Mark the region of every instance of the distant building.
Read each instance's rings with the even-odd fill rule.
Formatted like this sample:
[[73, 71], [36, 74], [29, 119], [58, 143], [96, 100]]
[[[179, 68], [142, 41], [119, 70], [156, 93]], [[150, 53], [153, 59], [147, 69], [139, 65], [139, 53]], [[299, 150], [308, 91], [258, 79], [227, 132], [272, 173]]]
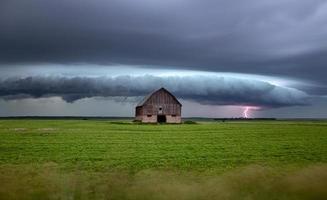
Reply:
[[135, 119], [142, 122], [147, 123], [181, 123], [181, 110], [182, 104], [178, 101], [176, 97], [172, 95], [169, 91], [164, 88], [158, 90], [151, 93], [147, 96], [137, 105], [135, 115]]

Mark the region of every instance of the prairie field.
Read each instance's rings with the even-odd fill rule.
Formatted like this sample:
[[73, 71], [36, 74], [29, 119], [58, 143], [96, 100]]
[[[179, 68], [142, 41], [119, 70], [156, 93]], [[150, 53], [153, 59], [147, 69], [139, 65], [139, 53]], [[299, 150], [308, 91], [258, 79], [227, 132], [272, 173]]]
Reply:
[[327, 121], [231, 121], [223, 122], [205, 121], [194, 124], [167, 125], [159, 124], [136, 124], [126, 121], [98, 120], [50, 120], [20, 119], [18, 120], [0, 120], [0, 199], [327, 199]]

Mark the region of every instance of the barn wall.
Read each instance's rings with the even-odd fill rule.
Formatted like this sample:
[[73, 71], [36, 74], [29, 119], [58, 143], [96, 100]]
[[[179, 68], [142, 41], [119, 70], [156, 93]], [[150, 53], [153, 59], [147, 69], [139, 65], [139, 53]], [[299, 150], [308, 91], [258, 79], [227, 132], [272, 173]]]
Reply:
[[149, 116], [147, 115], [143, 115], [141, 116], [142, 120], [141, 121], [145, 123], [156, 123], [157, 121], [157, 115], [153, 115]]
[[[147, 104], [142, 107], [142, 111], [139, 112], [145, 115], [152, 114], [174, 115], [181, 115], [181, 106], [178, 104], [161, 104], [153, 105]], [[162, 110], [160, 111], [159, 109], [161, 106]]]
[[181, 123], [182, 121], [181, 120], [181, 116], [177, 116], [167, 115], [166, 116], [167, 123]]
[[[181, 106], [178, 102], [172, 95], [167, 92], [163, 90], [159, 90], [159, 91], [154, 93], [145, 103], [143, 108], [145, 112], [144, 115], [145, 113], [149, 114], [153, 113], [154, 114], [165, 114], [165, 115], [169, 114], [173, 115], [172, 114], [180, 115], [181, 113]], [[162, 110], [160, 112], [159, 109], [161, 106]]]
[[[136, 120], [139, 120], [143, 122], [144, 123], [157, 123], [157, 115], [150, 115], [152, 116], [144, 115], [139, 115], [141, 116], [136, 116]], [[165, 115], [166, 117], [166, 123], [181, 123], [182, 119], [181, 121], [181, 116]]]

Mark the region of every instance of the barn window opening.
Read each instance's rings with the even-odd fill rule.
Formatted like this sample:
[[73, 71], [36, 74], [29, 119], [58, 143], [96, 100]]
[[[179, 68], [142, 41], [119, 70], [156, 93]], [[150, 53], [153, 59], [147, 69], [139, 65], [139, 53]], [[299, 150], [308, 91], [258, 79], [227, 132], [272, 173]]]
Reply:
[[152, 117], [152, 115], [147, 115], [147, 117]]
[[176, 117], [176, 115], [172, 115], [172, 117]]

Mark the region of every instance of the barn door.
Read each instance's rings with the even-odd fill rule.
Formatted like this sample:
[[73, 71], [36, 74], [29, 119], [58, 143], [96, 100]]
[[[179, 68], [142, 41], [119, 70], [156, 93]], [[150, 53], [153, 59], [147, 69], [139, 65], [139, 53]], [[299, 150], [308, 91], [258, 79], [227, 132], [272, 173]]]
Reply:
[[164, 115], [157, 115], [157, 122], [160, 123], [166, 123], [166, 116]]

